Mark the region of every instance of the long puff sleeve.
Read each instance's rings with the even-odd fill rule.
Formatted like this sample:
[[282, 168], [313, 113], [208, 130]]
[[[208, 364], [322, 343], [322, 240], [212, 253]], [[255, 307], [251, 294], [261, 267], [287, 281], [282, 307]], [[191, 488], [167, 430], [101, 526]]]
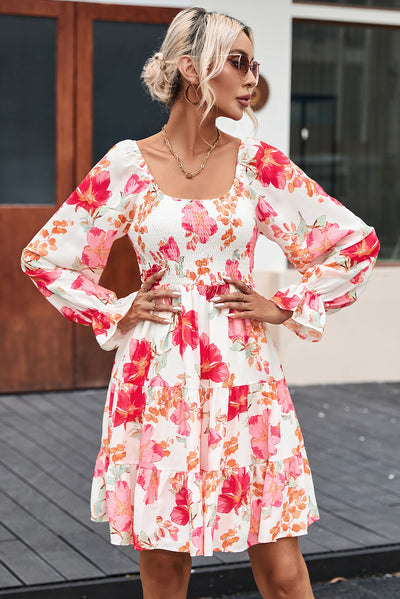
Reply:
[[377, 257], [380, 246], [374, 228], [366, 224], [338, 201], [330, 196], [279, 150], [263, 142], [256, 142], [247, 155], [246, 169], [251, 185], [251, 192], [256, 202], [256, 219], [259, 232], [279, 245], [290, 262], [302, 276], [298, 283], [278, 290], [271, 299], [278, 307], [293, 311], [293, 316], [283, 323], [301, 338], [315, 342], [320, 340], [326, 323], [326, 315], [351, 304], [358, 298], [365, 287]]
[[92, 169], [71, 195], [22, 252], [22, 269], [46, 298], [65, 316], [72, 321], [92, 326], [100, 346], [107, 350], [114, 349], [120, 343], [122, 334], [117, 327], [118, 321], [128, 312], [137, 292], [120, 299], [111, 291], [99, 285], [99, 279], [105, 267], [113, 241], [128, 233], [136, 191], [140, 191], [142, 183], [134, 172], [130, 150], [132, 141], [124, 140], [115, 145]]

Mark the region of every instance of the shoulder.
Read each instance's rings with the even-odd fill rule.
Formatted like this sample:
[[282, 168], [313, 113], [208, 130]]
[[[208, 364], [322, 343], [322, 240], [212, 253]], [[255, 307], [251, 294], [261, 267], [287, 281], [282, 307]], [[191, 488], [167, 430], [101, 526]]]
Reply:
[[266, 141], [251, 137], [242, 138], [241, 144], [244, 154], [247, 158], [252, 160], [258, 165], [261, 161], [272, 160], [277, 161], [281, 164], [289, 164], [291, 161], [282, 150], [266, 142]]

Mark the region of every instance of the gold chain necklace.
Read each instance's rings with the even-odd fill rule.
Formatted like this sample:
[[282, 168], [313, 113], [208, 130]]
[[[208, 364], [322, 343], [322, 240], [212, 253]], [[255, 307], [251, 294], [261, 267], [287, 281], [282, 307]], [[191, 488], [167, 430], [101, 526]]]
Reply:
[[221, 136], [221, 132], [217, 127], [217, 137], [214, 143], [210, 148], [207, 153], [201, 165], [198, 170], [194, 172], [190, 172], [186, 170], [180, 158], [177, 154], [173, 149], [170, 143], [166, 133], [166, 125], [163, 125], [162, 129], [162, 133], [164, 138], [165, 143], [169, 150], [176, 160], [179, 167], [188, 179], [192, 178], [201, 172], [204, 168], [207, 162], [210, 155], [217, 145]]

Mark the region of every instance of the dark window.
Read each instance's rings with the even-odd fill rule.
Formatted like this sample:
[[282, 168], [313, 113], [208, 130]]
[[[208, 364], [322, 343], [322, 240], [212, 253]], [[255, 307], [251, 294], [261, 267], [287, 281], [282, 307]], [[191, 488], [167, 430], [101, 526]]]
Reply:
[[101, 158], [108, 149], [118, 141], [125, 139], [140, 139], [156, 133], [166, 121], [168, 114], [166, 110], [159, 102], [153, 101], [143, 86], [140, 77], [145, 62], [159, 47], [169, 25], [138, 23], [128, 23], [101, 21], [94, 21], [94, 79], [93, 102], [93, 163]]
[[0, 15], [0, 100], [1, 104], [0, 119], [0, 204], [55, 204], [55, 113], [56, 91], [56, 31], [57, 23], [55, 18], [5, 15]]
[[293, 26], [291, 139], [291, 158], [330, 193], [369, 224], [375, 227], [381, 243], [380, 259], [400, 260], [400, 180], [399, 175], [400, 153], [400, 74], [398, 58], [400, 54], [400, 29], [348, 26], [295, 22]]
[[[364, 7], [369, 7], [378, 9], [395, 8], [400, 8], [400, 0], [306, 0], [304, 1], [319, 4], [340, 4]], [[294, 0], [296, 2], [300, 2], [304, 0]]]

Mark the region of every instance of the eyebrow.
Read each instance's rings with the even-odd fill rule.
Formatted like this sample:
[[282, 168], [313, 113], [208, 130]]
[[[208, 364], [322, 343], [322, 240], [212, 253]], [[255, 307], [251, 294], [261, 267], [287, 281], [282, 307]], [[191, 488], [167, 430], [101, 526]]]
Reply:
[[[248, 54], [244, 50], [238, 49], [233, 49], [229, 51], [230, 54], [237, 53], [235, 54], [240, 54], [246, 56], [248, 58], [249, 58]], [[254, 57], [249, 61], [251, 62], [254, 58]]]

